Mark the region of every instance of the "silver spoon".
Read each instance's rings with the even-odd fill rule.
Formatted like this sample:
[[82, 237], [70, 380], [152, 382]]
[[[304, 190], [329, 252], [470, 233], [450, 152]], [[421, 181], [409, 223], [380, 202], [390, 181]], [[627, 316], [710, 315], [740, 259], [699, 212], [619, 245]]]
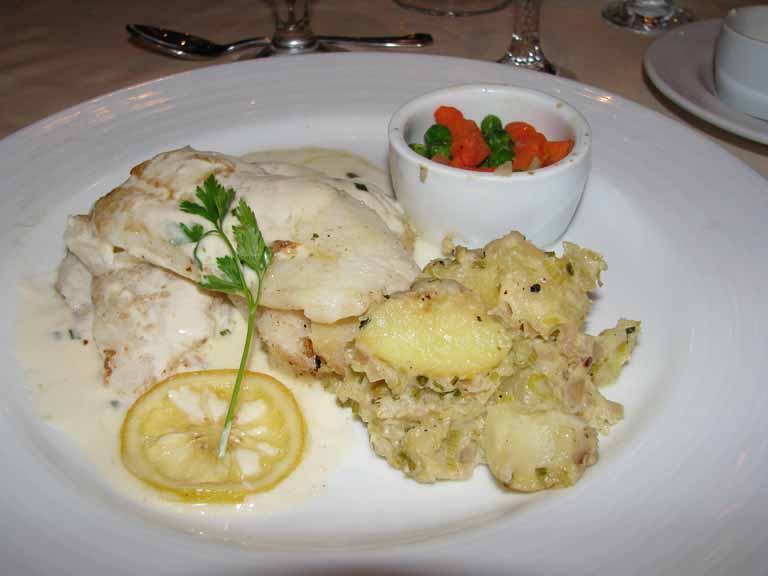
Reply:
[[238, 53], [248, 49], [263, 48], [259, 56], [286, 53], [294, 54], [317, 50], [321, 45], [355, 45], [385, 47], [420, 47], [432, 44], [433, 40], [431, 35], [424, 33], [418, 33], [401, 36], [367, 37], [351, 37], [320, 35], [313, 35], [310, 30], [302, 31], [294, 30], [289, 33], [282, 33], [278, 30], [273, 37], [266, 36], [241, 40], [230, 44], [218, 44], [197, 36], [141, 24], [129, 24], [126, 28], [132, 36], [168, 55], [189, 59], [202, 59], [217, 58]]

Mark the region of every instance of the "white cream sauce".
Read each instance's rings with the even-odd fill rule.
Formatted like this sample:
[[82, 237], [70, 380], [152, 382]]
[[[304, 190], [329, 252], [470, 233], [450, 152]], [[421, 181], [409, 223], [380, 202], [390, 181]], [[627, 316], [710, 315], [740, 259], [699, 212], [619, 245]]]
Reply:
[[[122, 394], [104, 386], [102, 382], [102, 363], [91, 335], [92, 316], [76, 317], [55, 289], [52, 278], [24, 281], [21, 291], [21, 310], [17, 354], [25, 370], [28, 386], [36, 392], [41, 420], [74, 438], [84, 454], [101, 472], [115, 490], [157, 511], [177, 517], [190, 529], [228, 533], [232, 520], [262, 517], [292, 508], [323, 492], [333, 472], [350, 450], [356, 424], [350, 410], [339, 407], [334, 398], [318, 381], [297, 378], [270, 366], [257, 340], [252, 351], [248, 369], [273, 375], [293, 392], [305, 418], [308, 434], [304, 457], [295, 471], [271, 491], [250, 496], [240, 505], [193, 505], [174, 502], [133, 477], [122, 465], [119, 452], [121, 426], [126, 412], [137, 395]], [[252, 153], [245, 156], [247, 160], [285, 161], [314, 168], [333, 176], [371, 182], [392, 194], [388, 178], [382, 170], [356, 155], [320, 149], [304, 149]], [[235, 312], [220, 335], [210, 340], [198, 351], [203, 367], [209, 369], [237, 367], [245, 334], [245, 320]], [[438, 248], [416, 240], [415, 258], [420, 265], [440, 255]], [[239, 417], [247, 419], [257, 407], [251, 407]], [[247, 466], [258, 466], [258, 462], [249, 462]]]
[[[271, 367], [257, 342], [252, 349], [249, 370], [270, 374], [282, 382], [293, 392], [304, 416], [308, 431], [307, 444], [302, 461], [292, 475], [269, 492], [251, 495], [240, 505], [192, 505], [175, 502], [138, 481], [122, 465], [119, 452], [120, 431], [125, 414], [136, 396], [118, 393], [102, 385], [101, 360], [88, 332], [88, 317], [77, 320], [54, 288], [51, 279], [28, 281], [22, 285], [22, 301], [17, 354], [24, 367], [28, 385], [36, 392], [41, 420], [70, 435], [90, 460], [118, 492], [151, 507], [175, 515], [194, 516], [209, 529], [224, 529], [232, 513], [264, 516], [289, 509], [322, 492], [333, 470], [343, 459], [351, 446], [350, 439], [354, 437], [354, 418], [349, 410], [338, 406], [333, 395], [325, 390], [320, 383], [307, 379], [299, 379]], [[231, 332], [208, 341], [199, 352], [205, 370], [237, 367], [245, 335], [245, 322], [239, 314], [233, 314], [227, 329]], [[259, 410], [256, 405], [241, 416], [247, 418]], [[186, 399], [181, 395], [173, 401], [186, 405]], [[249, 468], [259, 464], [250, 462]]]

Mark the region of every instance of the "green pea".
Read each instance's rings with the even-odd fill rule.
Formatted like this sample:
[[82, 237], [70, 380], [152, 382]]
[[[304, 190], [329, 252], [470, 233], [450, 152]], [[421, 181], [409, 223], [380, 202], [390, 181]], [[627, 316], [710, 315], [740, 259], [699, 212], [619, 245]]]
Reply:
[[511, 151], [507, 148], [498, 148], [500, 149], [493, 150], [487, 160], [489, 167], [495, 168], [506, 162], [513, 160], [513, 155]]
[[444, 146], [446, 145], [450, 146], [452, 140], [450, 131], [446, 126], [435, 124], [425, 131], [424, 140], [425, 145], [429, 148], [433, 148], [436, 146]]
[[509, 135], [506, 131], [502, 130], [501, 131], [495, 132], [487, 136], [486, 137], [486, 141], [489, 147], [494, 150], [505, 148], [509, 149], [511, 146], [511, 139]]
[[491, 134], [498, 132], [503, 130], [502, 122], [498, 116], [492, 115], [488, 115], [483, 118], [481, 125], [481, 131], [486, 138]]
[[413, 143], [409, 145], [412, 150], [418, 154], [425, 157], [429, 157], [427, 145], [426, 147], [424, 144], [417, 143]]
[[441, 145], [433, 146], [429, 149], [429, 159], [436, 155], [440, 155], [450, 159], [452, 159], [450, 143], [445, 145]]

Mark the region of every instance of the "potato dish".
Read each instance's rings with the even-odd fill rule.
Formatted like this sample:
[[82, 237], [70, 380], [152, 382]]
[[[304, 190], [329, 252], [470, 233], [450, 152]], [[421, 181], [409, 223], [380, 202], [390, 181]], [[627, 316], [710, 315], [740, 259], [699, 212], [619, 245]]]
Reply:
[[603, 397], [600, 388], [614, 381], [634, 349], [640, 323], [622, 319], [614, 327], [594, 337], [583, 332], [584, 320], [591, 307], [589, 293], [597, 287], [606, 264], [598, 254], [566, 242], [562, 257], [540, 250], [514, 232], [478, 250], [456, 248], [450, 257], [431, 262], [410, 290], [394, 294], [373, 305], [362, 319], [347, 353], [348, 376], [333, 385], [340, 400], [349, 404], [367, 425], [374, 450], [394, 466], [420, 482], [467, 479], [477, 464], [485, 463], [503, 486], [524, 492], [573, 485], [597, 459], [598, 433], [604, 433], [624, 416], [622, 406]]

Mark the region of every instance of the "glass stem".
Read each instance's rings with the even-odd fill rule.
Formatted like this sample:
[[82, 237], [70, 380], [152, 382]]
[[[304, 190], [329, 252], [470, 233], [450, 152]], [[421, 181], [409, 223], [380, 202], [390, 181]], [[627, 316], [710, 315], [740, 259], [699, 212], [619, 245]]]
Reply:
[[513, 5], [513, 30], [509, 46], [506, 53], [498, 62], [535, 70], [554, 73], [554, 68], [546, 59], [541, 49], [539, 33], [540, 7], [540, 0], [517, 0]]
[[282, 53], [300, 53], [314, 50], [317, 46], [317, 41], [311, 29], [310, 19], [309, 0], [274, 0], [273, 5], [275, 20], [275, 31], [272, 43], [273, 50]]

